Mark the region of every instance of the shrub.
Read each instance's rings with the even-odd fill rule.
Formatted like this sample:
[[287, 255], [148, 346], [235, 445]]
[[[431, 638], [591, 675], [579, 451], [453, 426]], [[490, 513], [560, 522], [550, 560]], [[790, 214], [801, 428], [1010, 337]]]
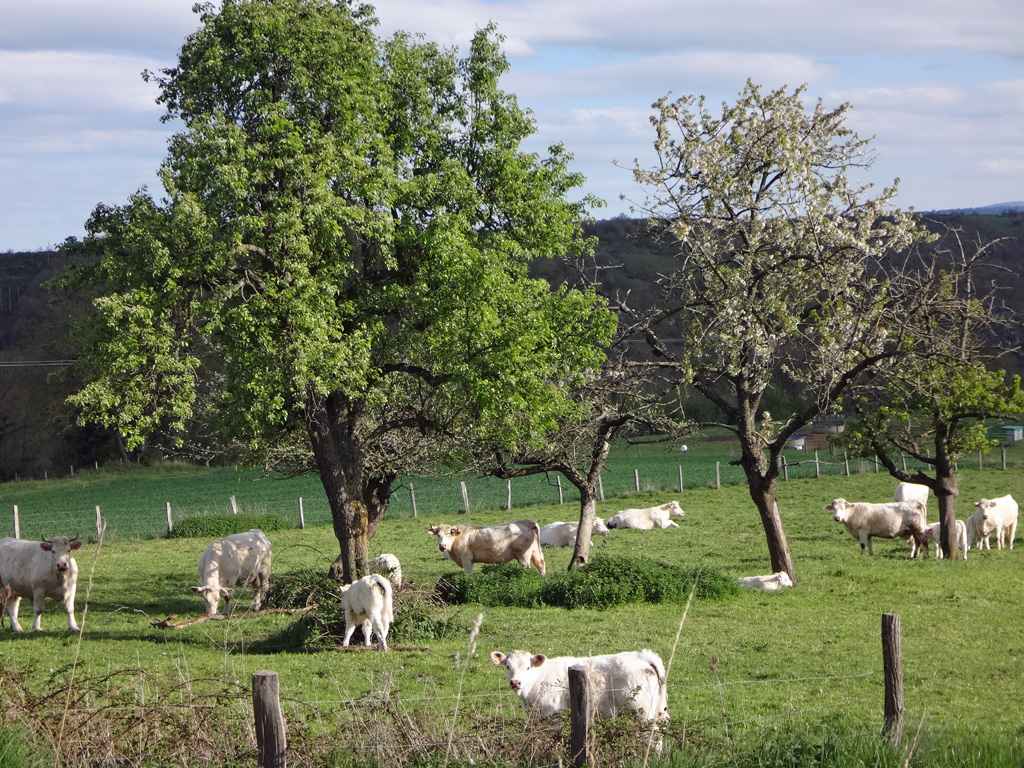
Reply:
[[266, 533], [291, 527], [277, 514], [202, 514], [186, 516], [175, 522], [171, 536], [175, 538], [207, 538], [214, 539], [237, 533], [241, 533], [256, 528]]
[[738, 593], [739, 589], [732, 578], [717, 570], [705, 567], [684, 568], [641, 558], [622, 556], [599, 556], [583, 566], [564, 573], [554, 574], [544, 581], [535, 571], [522, 568], [518, 563], [508, 563], [501, 566], [483, 566], [473, 577], [461, 572], [447, 574], [437, 581], [437, 595], [445, 602], [451, 604], [479, 603], [489, 607], [512, 607], [535, 608], [546, 606], [569, 608], [590, 608], [603, 609], [627, 603], [681, 603], [687, 600], [696, 582], [695, 597], [701, 599], [718, 599]]

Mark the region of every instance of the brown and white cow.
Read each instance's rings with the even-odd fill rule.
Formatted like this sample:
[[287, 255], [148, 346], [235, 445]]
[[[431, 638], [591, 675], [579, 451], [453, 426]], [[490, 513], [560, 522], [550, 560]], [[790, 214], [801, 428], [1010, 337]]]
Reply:
[[832, 511], [835, 521], [842, 523], [850, 535], [861, 543], [861, 555], [866, 550], [873, 556], [872, 537], [887, 538], [903, 538], [911, 543], [911, 557], [917, 557], [919, 547], [924, 541], [924, 531], [926, 524], [924, 505], [918, 501], [890, 502], [886, 503], [848, 502], [844, 499], [837, 498], [825, 508]]
[[69, 630], [75, 632], [81, 631], [74, 618], [74, 603], [77, 585], [78, 567], [72, 553], [83, 545], [78, 537], [55, 536], [41, 541], [29, 541], [12, 538], [0, 539], [0, 600], [5, 606], [13, 631], [22, 632], [22, 628], [18, 622], [18, 613], [22, 597], [32, 597], [34, 610], [33, 630], [37, 632], [41, 631], [41, 618], [46, 597], [50, 598], [62, 604], [67, 615]]
[[544, 557], [540, 545], [538, 524], [532, 520], [519, 520], [511, 523], [483, 526], [459, 525], [454, 526], [442, 524], [429, 527], [428, 532], [436, 537], [438, 547], [445, 557], [462, 567], [466, 573], [471, 575], [474, 563], [489, 564], [502, 564], [516, 560], [526, 569], [532, 564], [544, 578], [546, 574]]
[[212, 542], [206, 547], [198, 562], [201, 586], [190, 588], [192, 592], [204, 596], [208, 615], [218, 615], [219, 600], [223, 596], [228, 604], [235, 587], [252, 584], [255, 591], [253, 610], [258, 610], [269, 588], [269, 579], [271, 568], [271, 543], [260, 529], [252, 529], [244, 533], [234, 534]]

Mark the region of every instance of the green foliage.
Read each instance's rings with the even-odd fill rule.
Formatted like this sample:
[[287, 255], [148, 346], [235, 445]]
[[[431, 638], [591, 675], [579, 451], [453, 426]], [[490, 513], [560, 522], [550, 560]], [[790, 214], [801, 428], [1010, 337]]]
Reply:
[[550, 574], [545, 581], [535, 570], [522, 568], [517, 562], [497, 566], [484, 566], [471, 577], [462, 572], [447, 574], [438, 581], [437, 590], [441, 599], [450, 604], [479, 603], [483, 605], [528, 608], [548, 607], [605, 609], [631, 603], [685, 603], [696, 580], [695, 598], [714, 600], [736, 594], [739, 590], [734, 580], [715, 568], [684, 568], [649, 559], [630, 556], [598, 556], [582, 566], [563, 573]]
[[[258, 643], [254, 650], [262, 652], [309, 650], [340, 645], [346, 629], [344, 613], [340, 608], [338, 584], [322, 571], [302, 569], [273, 575], [266, 601], [266, 608], [309, 609], [291, 624]], [[393, 590], [394, 621], [388, 635], [388, 645], [413, 644], [448, 639], [466, 634], [465, 625], [449, 616], [444, 606], [434, 598], [430, 589], [409, 587]], [[351, 643], [363, 644], [361, 628], [357, 628]]]
[[259, 529], [267, 533], [291, 527], [277, 514], [240, 514], [206, 514], [186, 516], [174, 523], [172, 536], [176, 538], [220, 538], [228, 535], [245, 532], [252, 529]]
[[29, 735], [23, 727], [7, 725], [0, 730], [0, 768], [40, 768], [54, 764], [53, 758], [47, 755], [45, 751], [40, 751], [39, 741], [33, 744]]

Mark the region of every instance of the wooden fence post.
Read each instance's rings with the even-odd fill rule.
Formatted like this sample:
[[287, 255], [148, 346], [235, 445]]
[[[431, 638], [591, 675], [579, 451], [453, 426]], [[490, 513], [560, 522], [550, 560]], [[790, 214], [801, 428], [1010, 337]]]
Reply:
[[415, 495], [413, 483], [411, 481], [409, 484], [409, 488], [413, 517], [418, 519], [418, 514]]
[[511, 511], [512, 507], [512, 496], [511, 479], [507, 479], [507, 498], [506, 509]]
[[720, 463], [720, 462], [716, 461], [715, 469], [716, 475], [716, 490], [721, 488]]
[[1001, 465], [1002, 471], [1006, 471], [1007, 466], [1006, 455], [1006, 450], [1005, 446], [1001, 446]]
[[979, 471], [984, 469], [983, 462], [983, 452], [979, 448], [978, 453], [978, 465]]
[[640, 492], [640, 488], [639, 473], [638, 469], [634, 469], [634, 477], [635, 489], [638, 494]]
[[683, 470], [680, 464], [678, 468], [679, 482], [679, 491], [681, 495], [684, 489], [683, 474]]
[[298, 509], [299, 513], [300, 529], [305, 529], [304, 509], [302, 497], [298, 497]]
[[173, 533], [172, 511], [169, 500], [166, 504], [166, 515], [168, 537]]
[[570, 752], [574, 768], [585, 768], [591, 764], [588, 744], [589, 740], [589, 728], [591, 720], [591, 701], [589, 693], [589, 682], [586, 670], [583, 666], [569, 666], [568, 674], [570, 713]]
[[461, 491], [463, 500], [464, 512], [468, 516], [470, 513], [470, 508], [468, 496], [468, 492], [466, 484], [464, 481], [460, 481], [461, 483]]
[[556, 478], [556, 483], [558, 491], [558, 502], [560, 506], [564, 503], [563, 488], [561, 482], [561, 477], [559, 474]]
[[844, 458], [845, 474], [848, 478], [850, 476], [850, 472], [848, 456], [846, 451], [844, 451]]
[[98, 539], [102, 538], [103, 525], [102, 520], [101, 514], [101, 510], [100, 506], [95, 506], [96, 520], [96, 525], [97, 535]]
[[232, 514], [238, 515], [238, 510], [236, 498], [233, 494], [230, 498], [230, 503]]
[[815, 479], [820, 477], [820, 464], [819, 460], [818, 449], [814, 449], [814, 453], [815, 475]]
[[605, 500], [603, 488], [603, 482], [601, 473], [599, 472], [597, 486], [598, 484], [598, 494], [601, 501]]
[[788, 464], [784, 453], [782, 459], [783, 479], [788, 481]]
[[272, 671], [259, 671], [254, 673], [252, 679], [253, 703], [256, 737], [258, 749], [258, 767], [263, 768], [285, 768], [286, 763], [287, 743], [284, 719], [280, 706], [278, 673]]
[[884, 683], [884, 714], [883, 731], [895, 746], [901, 742], [904, 714], [904, 700], [900, 624], [900, 615], [887, 613], [882, 615], [882, 636]]
[[13, 505], [13, 516], [14, 536], [16, 539], [20, 539], [20, 530], [19, 511], [17, 505]]

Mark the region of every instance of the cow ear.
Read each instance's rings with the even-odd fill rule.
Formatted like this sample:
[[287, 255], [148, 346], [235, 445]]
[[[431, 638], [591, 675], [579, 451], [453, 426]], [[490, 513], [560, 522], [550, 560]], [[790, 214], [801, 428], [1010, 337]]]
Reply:
[[40, 541], [39, 545], [41, 549], [48, 552], [52, 551], [52, 543], [49, 541]]
[[229, 599], [233, 596], [233, 588], [226, 588], [222, 587], [220, 590], [223, 596]]
[[82, 546], [83, 542], [79, 539], [74, 539], [76, 540], [71, 541], [69, 546], [71, 550], [77, 550]]
[[531, 667], [538, 667], [542, 665], [546, 660], [546, 656], [543, 654], [537, 654], [532, 657], [531, 662]]
[[461, 532], [460, 528], [456, 527], [452, 527], [450, 531], [451, 535], [455, 536], [460, 534]]
[[490, 654], [490, 658], [494, 664], [500, 666], [504, 665], [507, 658], [503, 653], [495, 651]]
[[194, 586], [190, 587], [191, 591], [196, 594], [204, 594], [206, 588], [202, 587], [198, 587]]
[[436, 535], [438, 531], [438, 529], [434, 526], [430, 526], [428, 529], [428, 533], [431, 535]]

